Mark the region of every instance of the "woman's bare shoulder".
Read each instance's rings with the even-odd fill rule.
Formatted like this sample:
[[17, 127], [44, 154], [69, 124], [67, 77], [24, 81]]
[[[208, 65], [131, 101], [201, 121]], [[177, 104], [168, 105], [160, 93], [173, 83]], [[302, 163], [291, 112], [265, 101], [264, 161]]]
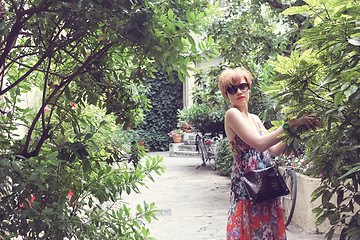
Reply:
[[226, 115], [228, 115], [239, 114], [240, 112], [238, 109], [233, 107], [234, 108], [231, 108], [226, 111]]

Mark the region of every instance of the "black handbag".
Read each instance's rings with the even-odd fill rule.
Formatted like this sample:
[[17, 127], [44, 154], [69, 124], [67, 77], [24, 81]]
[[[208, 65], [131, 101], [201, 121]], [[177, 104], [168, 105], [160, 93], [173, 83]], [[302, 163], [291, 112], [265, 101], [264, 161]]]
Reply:
[[265, 201], [289, 194], [290, 192], [285, 182], [277, 168], [278, 167], [273, 166], [262, 169], [254, 170], [244, 173], [241, 172], [241, 176], [240, 178], [244, 185], [250, 201], [254, 203], [257, 203]]
[[[290, 192], [283, 178], [278, 170], [277, 165], [270, 166], [266, 168], [262, 169], [253, 170], [243, 173], [235, 160], [235, 163], [241, 175], [240, 179], [243, 183], [250, 201], [254, 203], [258, 203], [272, 199], [282, 196], [288, 195]], [[252, 119], [260, 134], [261, 130], [252, 115], [251, 116]]]

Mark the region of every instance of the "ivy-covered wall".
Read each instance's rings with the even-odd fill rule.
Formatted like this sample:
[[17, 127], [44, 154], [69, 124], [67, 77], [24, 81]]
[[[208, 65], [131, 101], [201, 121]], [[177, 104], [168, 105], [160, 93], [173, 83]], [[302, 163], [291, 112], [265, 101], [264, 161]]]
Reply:
[[144, 123], [137, 127], [137, 129], [141, 129], [143, 133], [146, 147], [152, 151], [164, 151], [168, 150], [168, 147], [172, 140], [168, 135], [169, 132], [177, 127], [177, 121], [178, 123], [177, 115], [178, 109], [183, 109], [183, 84], [177, 77], [177, 73], [173, 73], [175, 81], [173, 82], [170, 81], [168, 75], [160, 72], [155, 74], [156, 78], [150, 78], [146, 80], [150, 85], [150, 90], [146, 95], [150, 99], [152, 108], [147, 112], [145, 114]]

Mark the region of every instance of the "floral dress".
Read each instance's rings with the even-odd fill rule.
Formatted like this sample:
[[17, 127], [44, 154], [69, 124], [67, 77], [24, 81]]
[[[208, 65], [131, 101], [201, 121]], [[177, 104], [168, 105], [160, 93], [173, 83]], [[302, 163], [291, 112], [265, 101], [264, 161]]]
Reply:
[[249, 201], [247, 195], [246, 191], [240, 179], [240, 173], [238, 169], [239, 167], [243, 173], [255, 169], [261, 169], [271, 165], [271, 159], [268, 151], [261, 152], [251, 147], [240, 138], [237, 135], [230, 143], [234, 159], [233, 169], [231, 175], [231, 199], [227, 227], [227, 240], [286, 240], [286, 235], [283, 211], [281, 207], [281, 203], [280, 198], [278, 198], [255, 204]]

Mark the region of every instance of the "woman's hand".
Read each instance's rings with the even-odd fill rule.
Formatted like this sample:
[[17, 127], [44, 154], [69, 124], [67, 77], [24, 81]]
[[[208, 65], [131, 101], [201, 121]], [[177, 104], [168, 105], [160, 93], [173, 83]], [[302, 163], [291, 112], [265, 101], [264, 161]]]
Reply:
[[305, 126], [309, 129], [312, 129], [314, 132], [319, 125], [319, 122], [316, 116], [312, 114], [304, 114], [303, 116], [297, 119], [292, 119], [286, 122], [290, 125], [290, 127], [296, 126], [300, 126], [304, 125]]

